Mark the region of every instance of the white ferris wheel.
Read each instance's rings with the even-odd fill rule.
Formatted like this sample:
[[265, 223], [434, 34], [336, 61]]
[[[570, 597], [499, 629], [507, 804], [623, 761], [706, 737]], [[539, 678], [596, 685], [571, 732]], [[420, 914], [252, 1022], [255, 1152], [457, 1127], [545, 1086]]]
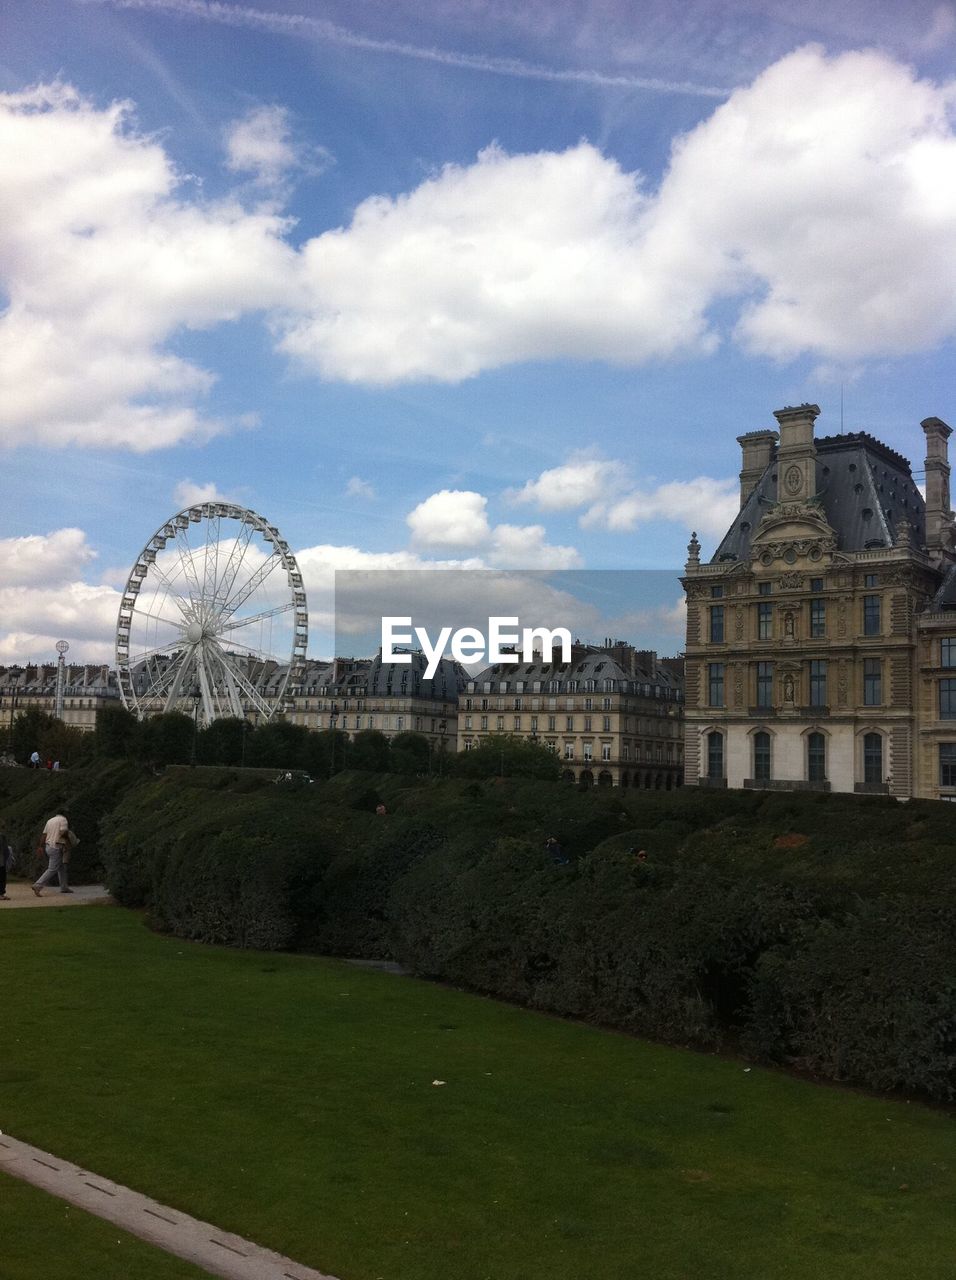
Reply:
[[277, 529], [253, 511], [225, 502], [205, 502], [186, 508], [163, 524], [146, 544], [132, 568], [123, 593], [117, 621], [116, 656], [119, 689], [124, 705], [139, 717], [173, 710], [192, 715], [206, 725], [224, 716], [267, 720], [284, 705], [287, 689], [303, 680], [308, 628], [306, 595], [295, 557]]

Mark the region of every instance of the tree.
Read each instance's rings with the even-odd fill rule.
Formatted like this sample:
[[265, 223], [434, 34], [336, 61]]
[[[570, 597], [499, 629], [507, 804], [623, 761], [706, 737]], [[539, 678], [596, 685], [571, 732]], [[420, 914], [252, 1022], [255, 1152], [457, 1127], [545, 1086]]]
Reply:
[[227, 766], [238, 766], [244, 763], [244, 739], [254, 731], [248, 722], [239, 718], [230, 717], [216, 720], [199, 732], [197, 746], [197, 758], [202, 764]]
[[526, 777], [547, 780], [559, 780], [561, 772], [559, 759], [545, 747], [521, 737], [507, 734], [496, 734], [483, 739], [478, 746], [456, 755], [453, 759], [453, 772], [459, 777], [488, 777], [495, 776]]
[[193, 759], [196, 735], [196, 724], [191, 716], [178, 712], [170, 712], [148, 718], [143, 724], [140, 744], [141, 756], [156, 765], [187, 764]]
[[389, 767], [389, 743], [387, 737], [378, 730], [367, 729], [358, 733], [351, 742], [348, 760], [350, 768], [375, 772], [386, 772]]
[[256, 727], [248, 737], [246, 755], [248, 764], [266, 768], [297, 769], [307, 768], [307, 747], [309, 732], [305, 727], [282, 720], [275, 720]]
[[430, 751], [428, 740], [421, 733], [408, 731], [398, 734], [389, 741], [389, 767], [392, 772], [407, 774], [423, 774], [428, 772]]
[[305, 749], [304, 766], [314, 777], [325, 777], [350, 767], [350, 759], [351, 743], [347, 733], [340, 730], [326, 729], [309, 733]]
[[139, 758], [139, 746], [141, 735], [141, 725], [134, 715], [119, 703], [108, 705], [97, 710], [94, 737], [95, 754], [99, 756], [127, 758]]

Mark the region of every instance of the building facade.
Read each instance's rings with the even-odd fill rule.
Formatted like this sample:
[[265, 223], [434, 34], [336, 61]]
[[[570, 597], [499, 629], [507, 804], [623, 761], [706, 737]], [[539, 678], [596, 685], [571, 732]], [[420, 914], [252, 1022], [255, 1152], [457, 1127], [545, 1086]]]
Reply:
[[815, 439], [815, 404], [777, 410], [778, 431], [756, 431], [737, 438], [742, 448], [740, 512], [710, 560], [704, 563], [694, 534], [682, 582], [687, 596], [685, 780], [692, 785], [891, 793], [899, 797], [956, 795], [956, 565], [947, 450], [950, 428], [937, 417], [922, 422], [926, 445], [926, 497], [918, 490], [908, 460], [865, 432]]
[[681, 785], [683, 778], [682, 712], [683, 708], [683, 662], [679, 659], [659, 659], [652, 651], [639, 651], [624, 642], [607, 640], [602, 647], [574, 642], [570, 663], [503, 663], [490, 666], [467, 682], [458, 711], [458, 750], [470, 750], [494, 734], [512, 734], [540, 743], [560, 758], [565, 779], [581, 784], [668, 789]]

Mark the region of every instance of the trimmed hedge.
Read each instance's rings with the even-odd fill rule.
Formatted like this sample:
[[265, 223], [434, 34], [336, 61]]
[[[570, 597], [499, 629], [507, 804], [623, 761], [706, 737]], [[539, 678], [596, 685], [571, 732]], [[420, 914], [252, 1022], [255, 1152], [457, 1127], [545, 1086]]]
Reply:
[[[744, 1051], [753, 1058], [883, 1090], [910, 1089], [937, 1099], [956, 1098], [956, 860], [950, 836], [951, 809], [926, 801], [903, 805], [877, 797], [720, 793], [579, 792], [566, 786], [519, 779], [443, 780], [355, 772], [293, 791], [276, 786], [267, 772], [186, 767], [136, 780], [105, 812], [100, 843], [110, 889], [125, 905], [146, 907], [156, 925], [186, 938], [266, 949], [303, 948], [339, 955], [395, 959], [417, 973], [562, 1014], [685, 1045]], [[571, 860], [553, 865], [543, 843], [553, 832]], [[107, 778], [95, 777], [89, 794], [108, 798]], [[648, 862], [637, 863], [635, 849], [647, 849]]]

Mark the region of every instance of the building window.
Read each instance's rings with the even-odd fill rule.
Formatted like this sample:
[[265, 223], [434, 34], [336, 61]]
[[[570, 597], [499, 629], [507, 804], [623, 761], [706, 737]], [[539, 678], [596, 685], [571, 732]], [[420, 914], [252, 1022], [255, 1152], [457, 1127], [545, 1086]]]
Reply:
[[624, 761], [629, 761], [629, 750], [630, 752], [629, 744], [625, 743], [622, 748], [622, 757]]
[[822, 592], [824, 588], [824, 582], [823, 578], [812, 578], [810, 581], [810, 591], [814, 593]]
[[761, 708], [771, 708], [773, 704], [773, 663], [765, 661], [756, 663], [756, 705]]
[[530, 724], [531, 732], [534, 734], [536, 734], [538, 730], [538, 716], [532, 716]]
[[753, 759], [754, 779], [760, 781], [768, 781], [771, 777], [771, 741], [769, 733], [761, 731], [753, 735]]
[[593, 748], [592, 743], [588, 742], [583, 744], [583, 760], [588, 763], [592, 761], [593, 757]]
[[878, 586], [878, 574], [866, 574], [864, 578], [864, 587], [868, 589], [875, 588]]
[[712, 731], [707, 736], [707, 776], [712, 779], [721, 779], [724, 775], [724, 739], [723, 734], [717, 731]]
[[574, 728], [572, 716], [566, 716], [566, 732], [573, 732]]
[[949, 668], [956, 667], [956, 638], [942, 638], [940, 642], [940, 665], [945, 668]]
[[827, 705], [827, 662], [822, 660], [812, 660], [810, 664], [809, 684], [810, 706], [817, 707], [823, 707]]
[[709, 663], [708, 668], [708, 704], [713, 707], [724, 705], [724, 663]]
[[567, 760], [574, 760], [574, 743], [566, 743], [564, 749], [564, 758]]
[[604, 716], [602, 719], [602, 728], [603, 732], [607, 733], [611, 731], [611, 718], [608, 716]]
[[723, 605], [710, 607], [710, 639], [711, 643], [723, 643], [724, 639], [724, 610]]
[[470, 731], [472, 728], [472, 716], [465, 716], [465, 724], [464, 726], [466, 731]]
[[810, 601], [810, 638], [821, 638], [826, 636], [826, 606], [824, 600], [814, 599]]
[[865, 636], [872, 636], [879, 635], [881, 631], [881, 620], [880, 597], [876, 595], [868, 595], [863, 597], [863, 632]]
[[956, 743], [939, 743], [939, 765], [940, 769], [939, 786], [944, 787], [956, 787]]
[[556, 717], [552, 715], [547, 717], [547, 727], [549, 732], [553, 732], [556, 731]]
[[880, 659], [868, 658], [864, 660], [863, 675], [863, 697], [864, 705], [871, 706], [877, 706], [882, 704], [882, 663]]
[[757, 640], [768, 640], [773, 638], [772, 614], [773, 606], [768, 603], [759, 603], [757, 606]]
[[881, 735], [877, 733], [869, 733], [864, 736], [863, 743], [863, 755], [864, 783], [883, 783], [883, 740]]
[[718, 599], [723, 597], [724, 593], [724, 589], [722, 585], [715, 585], [717, 586], [712, 586], [710, 590], [711, 598]]
[[499, 733], [504, 731], [504, 716], [496, 716], [496, 729]]
[[947, 678], [939, 681], [939, 719], [956, 719], [956, 679]]
[[601, 755], [602, 761], [607, 762], [611, 761], [611, 748], [610, 744], [602, 744], [601, 751]]
[[770, 582], [760, 582], [758, 585], [758, 594], [762, 596], [770, 596], [772, 588]]
[[587, 711], [591, 711], [593, 708], [593, 699], [589, 697], [584, 699], [584, 709]]
[[521, 716], [513, 716], [513, 728], [515, 732], [519, 732], [521, 729]]
[[824, 781], [826, 777], [826, 744], [824, 734], [815, 731], [807, 736], [807, 776], [809, 781]]
[[584, 732], [591, 732], [592, 728], [592, 718], [589, 716], [584, 716]]
[[480, 729], [483, 731], [487, 731], [488, 727], [488, 716], [481, 716], [480, 725]]

